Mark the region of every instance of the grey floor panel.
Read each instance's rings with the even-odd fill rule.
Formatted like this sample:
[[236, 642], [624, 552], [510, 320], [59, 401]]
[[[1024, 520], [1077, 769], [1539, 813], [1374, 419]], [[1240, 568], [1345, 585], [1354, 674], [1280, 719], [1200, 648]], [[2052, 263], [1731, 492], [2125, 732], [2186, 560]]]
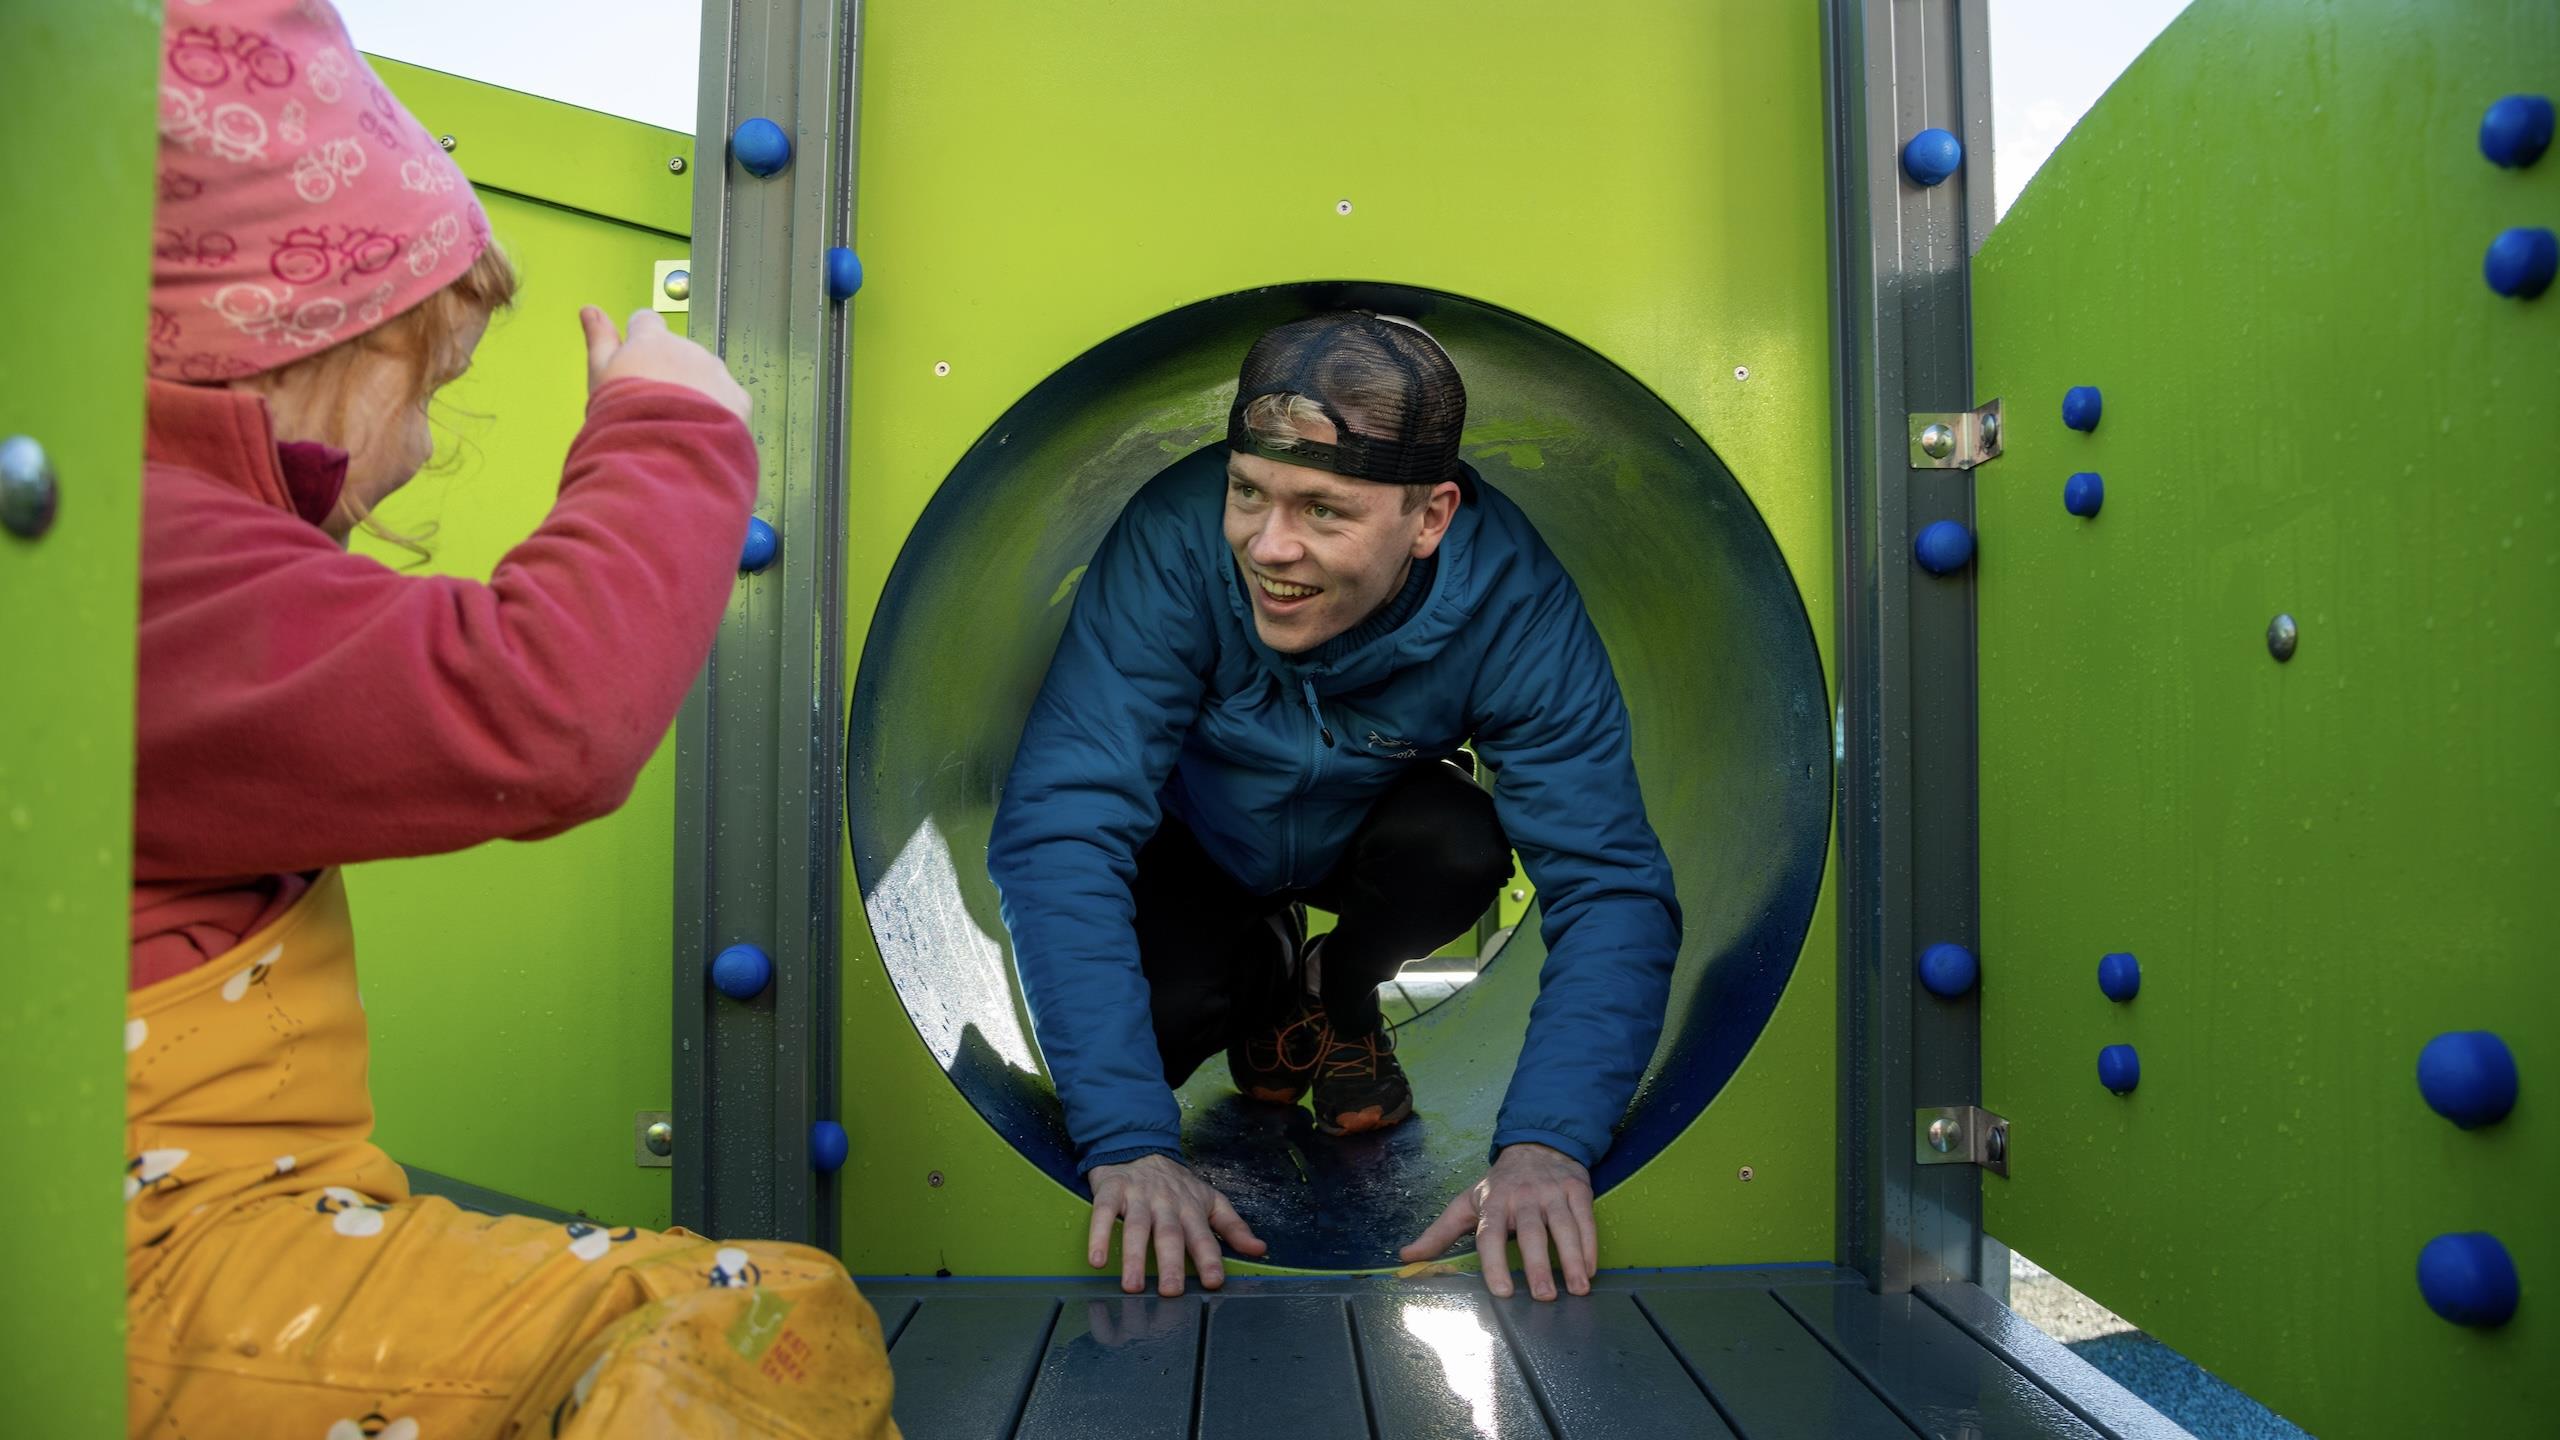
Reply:
[[1017, 1434], [1023, 1440], [1088, 1440], [1100, 1436], [1188, 1436], [1200, 1374], [1203, 1303], [1195, 1292], [1171, 1301], [1153, 1295], [1066, 1299], [1041, 1365]]
[[2052, 1338], [1976, 1286], [1962, 1282], [1920, 1286], [1921, 1296], [1968, 1334], [2023, 1372], [2031, 1370], [2037, 1380], [2075, 1413], [2112, 1440], [2196, 1440], [2188, 1430], [2145, 1403], [2071, 1349]]
[[1205, 1355], [1202, 1361], [1198, 1436], [1203, 1440], [1255, 1440], [1285, 1435], [1293, 1440], [1368, 1440], [1360, 1364], [1355, 1352], [1347, 1299], [1337, 1296], [1282, 1296], [1209, 1301]]
[[[922, 1302], [897, 1337], [890, 1353], [894, 1382], [893, 1416], [908, 1440], [982, 1440], [1010, 1435], [1061, 1306], [1053, 1297], [1018, 1294], [998, 1296], [934, 1295]], [[874, 1307], [896, 1303], [901, 1297], [873, 1291]]]
[[1436, 1440], [1456, 1436], [1480, 1436], [1492, 1440], [1548, 1440], [1551, 1435], [1486, 1296], [1480, 1292], [1418, 1292], [1407, 1295], [1363, 1295], [1351, 1300], [1378, 1440]]
[[1875, 1295], [1853, 1285], [1776, 1289], [1775, 1295], [1924, 1434], [1953, 1440], [2012, 1435], [2097, 1440], [2097, 1434], [2037, 1385], [1959, 1329], [1916, 1295]]
[[1642, 1306], [1748, 1440], [1910, 1440], [1914, 1432], [1767, 1291], [1757, 1289], [1667, 1290], [1639, 1294]]
[[1731, 1431], [1628, 1293], [1608, 1291], [1543, 1303], [1528, 1297], [1524, 1290], [1509, 1300], [1491, 1302], [1524, 1365], [1542, 1409], [1562, 1440], [1660, 1440], [1663, 1436], [1730, 1437]]

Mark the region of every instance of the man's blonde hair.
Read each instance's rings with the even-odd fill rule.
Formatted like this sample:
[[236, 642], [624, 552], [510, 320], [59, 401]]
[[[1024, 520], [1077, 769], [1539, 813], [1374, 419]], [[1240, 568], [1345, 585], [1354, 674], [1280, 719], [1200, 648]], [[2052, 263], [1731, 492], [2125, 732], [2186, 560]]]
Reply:
[[[1244, 425], [1257, 439], [1273, 443], [1297, 439], [1312, 439], [1321, 428], [1332, 428], [1330, 419], [1316, 402], [1302, 394], [1286, 392], [1259, 396], [1247, 404], [1243, 417]], [[1425, 503], [1435, 486], [1427, 483], [1403, 484], [1402, 512], [1411, 513]], [[1345, 419], [1352, 419], [1353, 407], [1345, 406]]]

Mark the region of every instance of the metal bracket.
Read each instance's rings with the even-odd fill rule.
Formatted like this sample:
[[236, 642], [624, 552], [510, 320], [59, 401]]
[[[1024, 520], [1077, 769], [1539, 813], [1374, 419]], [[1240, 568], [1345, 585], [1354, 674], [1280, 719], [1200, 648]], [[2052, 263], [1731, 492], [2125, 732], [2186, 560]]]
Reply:
[[1908, 414], [1910, 467], [1914, 469], [1972, 469], [2001, 455], [2001, 401], [1996, 398], [1977, 410], [1958, 412], [1912, 412]]
[[674, 1148], [671, 1111], [663, 1110], [635, 1112], [635, 1165], [642, 1168], [672, 1168]]
[[651, 292], [652, 308], [661, 313], [688, 313], [690, 309], [691, 278], [689, 258], [654, 261]]
[[1920, 1107], [1914, 1114], [1914, 1162], [1919, 1165], [1977, 1164], [2006, 1179], [2007, 1175], [2009, 1121], [1980, 1107], [1968, 1106]]

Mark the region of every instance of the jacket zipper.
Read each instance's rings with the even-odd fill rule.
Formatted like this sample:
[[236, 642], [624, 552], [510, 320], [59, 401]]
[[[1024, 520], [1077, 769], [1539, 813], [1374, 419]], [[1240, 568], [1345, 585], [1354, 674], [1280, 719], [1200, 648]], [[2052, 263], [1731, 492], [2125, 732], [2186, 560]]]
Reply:
[[1297, 888], [1296, 861], [1296, 836], [1298, 824], [1298, 802], [1320, 783], [1323, 767], [1323, 751], [1334, 747], [1335, 740], [1323, 718], [1311, 676], [1301, 676], [1301, 691], [1313, 723], [1314, 735], [1308, 747], [1308, 777], [1287, 803], [1283, 825], [1284, 851], [1283, 884], [1290, 888]]

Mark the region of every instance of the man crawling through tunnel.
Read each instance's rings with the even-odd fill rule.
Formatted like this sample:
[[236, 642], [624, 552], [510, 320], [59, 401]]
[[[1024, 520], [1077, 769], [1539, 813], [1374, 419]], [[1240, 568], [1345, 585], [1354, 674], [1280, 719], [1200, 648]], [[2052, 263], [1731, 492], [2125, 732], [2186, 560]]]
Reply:
[[[1343, 1135], [1399, 1125], [1416, 1106], [1376, 996], [1379, 985], [1473, 926], [1508, 878], [1514, 850], [1541, 893], [1549, 957], [1483, 1175], [1401, 1252], [1408, 1261], [1438, 1256], [1472, 1230], [1491, 1292], [1512, 1293], [1505, 1246], [1516, 1238], [1531, 1293], [1586, 1292], [1599, 1259], [1590, 1180], [1660, 1034], [1681, 925], [1667, 858], [1644, 814], [1621, 690], [1574, 584], [1520, 510], [1460, 460], [1466, 396], [1453, 360], [1421, 326], [1397, 317], [1342, 311], [1271, 329], [1246, 354], [1224, 444], [1168, 469], [1130, 500], [1089, 567], [1019, 747], [988, 848], [1031, 1015], [1095, 1201], [1087, 1257], [1100, 1268], [1119, 1223], [1123, 1290], [1141, 1291], [1151, 1249], [1164, 1296], [1181, 1294], [1186, 1253], [1207, 1288], [1223, 1283], [1220, 1240], [1247, 1258], [1267, 1249], [1226, 1197], [1185, 1166], [1174, 1088], [1220, 1051], [1241, 1094], [1280, 1106], [1311, 1098], [1319, 1128]], [[1309, 905], [1338, 917], [1330, 933], [1306, 940]], [[1479, 787], [1463, 744], [1492, 776]]]

